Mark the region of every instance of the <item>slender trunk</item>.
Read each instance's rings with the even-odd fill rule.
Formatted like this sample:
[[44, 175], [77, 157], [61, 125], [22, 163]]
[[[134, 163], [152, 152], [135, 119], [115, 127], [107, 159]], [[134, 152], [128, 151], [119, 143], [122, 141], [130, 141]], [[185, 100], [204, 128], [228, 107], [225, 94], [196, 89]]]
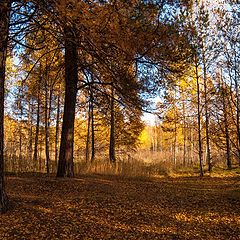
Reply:
[[88, 109], [88, 117], [87, 126], [87, 130], [86, 145], [86, 153], [85, 151], [86, 163], [90, 162], [89, 161], [89, 150], [90, 136], [90, 132], [91, 116], [91, 103], [89, 98]]
[[22, 123], [23, 125], [22, 121], [23, 109], [21, 105], [22, 105], [21, 100], [20, 103], [20, 116], [19, 131], [19, 166], [18, 171], [20, 171], [21, 173], [23, 164], [22, 151]]
[[9, 14], [11, 5], [11, 1], [10, 0], [0, 1], [0, 57], [0, 213], [2, 213], [6, 211], [8, 207], [8, 198], [5, 191], [4, 170], [4, 91], [5, 73], [6, 68], [7, 46], [8, 42], [9, 22]]
[[38, 90], [37, 107], [37, 115], [36, 124], [35, 135], [34, 150], [34, 154], [33, 158], [34, 162], [36, 165], [37, 167], [38, 163], [37, 165], [38, 159], [38, 148], [39, 132], [40, 116], [40, 84], [39, 82]]
[[94, 109], [93, 94], [92, 89], [90, 95], [91, 116], [91, 138], [92, 142], [91, 147], [91, 164], [94, 161], [95, 157], [95, 134], [94, 119]]
[[33, 118], [33, 109], [32, 102], [30, 99], [28, 103], [29, 107], [28, 120], [29, 133], [29, 137], [28, 152], [28, 159], [31, 163], [32, 166], [32, 141], [33, 143], [32, 138], [32, 134]]
[[74, 177], [73, 160], [74, 133], [75, 108], [76, 104], [77, 92], [78, 74], [77, 53], [77, 46], [75, 41], [74, 28], [65, 27], [65, 83], [65, 98], [63, 119], [61, 139], [60, 148], [60, 153], [58, 165], [57, 177], [65, 177], [63, 176]]
[[237, 138], [237, 143], [238, 159], [239, 167], [240, 165], [240, 107], [239, 90], [239, 80], [237, 76], [237, 71], [238, 65], [237, 60], [236, 51], [233, 52], [235, 53], [234, 60], [234, 79], [236, 95], [236, 120]]
[[163, 146], [162, 133], [161, 124], [159, 124], [159, 134], [158, 135], [159, 139], [158, 143], [158, 147], [160, 154], [160, 156], [162, 156], [162, 152], [163, 148], [162, 150]]
[[201, 129], [201, 111], [200, 106], [201, 108], [200, 95], [200, 89], [199, 80], [198, 69], [197, 62], [195, 66], [195, 71], [197, 83], [197, 102], [198, 116], [197, 114], [198, 122], [198, 138], [199, 152], [198, 150], [199, 157], [200, 173], [201, 178], [203, 175], [203, 155], [202, 146]]
[[[231, 151], [230, 146], [230, 139], [228, 126], [228, 122], [227, 105], [227, 99], [225, 91], [228, 89], [224, 86], [224, 85], [222, 77], [222, 73], [221, 71], [220, 82], [221, 80], [220, 87], [221, 85], [222, 99], [223, 109], [224, 121], [225, 139], [226, 143], [227, 167], [230, 170], [232, 167], [231, 157], [230, 152]], [[221, 70], [222, 72], [222, 69]]]
[[195, 145], [194, 142], [194, 134], [192, 129], [192, 125], [190, 128], [190, 138], [191, 146], [190, 144], [191, 148], [191, 157], [190, 164], [192, 167], [194, 160], [195, 155], [194, 152]]
[[186, 133], [186, 118], [185, 113], [186, 115], [185, 110], [185, 103], [183, 100], [183, 132], [184, 140], [184, 144], [183, 148], [184, 146], [183, 153], [183, 166], [186, 166], [186, 138], [187, 140]]
[[50, 109], [49, 105], [48, 100], [50, 101], [50, 99], [48, 99], [49, 92], [48, 89], [47, 81], [45, 78], [45, 109], [44, 107], [45, 113], [45, 148], [46, 164], [46, 171], [48, 176], [49, 174], [49, 164], [50, 160], [49, 151], [49, 107]]
[[23, 101], [23, 84], [21, 84], [21, 86], [19, 88], [17, 103], [17, 106], [20, 110], [20, 116], [18, 116], [20, 120], [19, 121], [19, 126], [18, 130], [19, 138], [19, 145], [18, 152], [19, 150], [18, 161], [18, 166], [17, 171], [20, 171], [20, 173], [23, 169], [23, 165], [22, 148], [22, 139], [23, 117], [23, 105], [22, 107]]
[[110, 123], [110, 139], [109, 152], [109, 156], [110, 162], [114, 163], [116, 162], [115, 147], [115, 118], [114, 95], [114, 89], [113, 86], [111, 90], [110, 105], [111, 116]]
[[210, 144], [209, 127], [209, 114], [208, 107], [207, 90], [207, 73], [205, 60], [205, 56], [203, 53], [203, 62], [204, 86], [204, 93], [205, 111], [205, 122], [206, 140], [206, 144], [207, 156], [206, 158], [208, 166], [208, 171], [211, 172], [212, 170], [212, 164], [211, 157]]
[[42, 140], [39, 144], [39, 156], [38, 160], [39, 172], [42, 172], [42, 158], [43, 160], [42, 155], [43, 149]]
[[60, 94], [59, 92], [57, 99], [57, 107], [56, 122], [56, 126], [55, 141], [55, 161], [57, 167], [58, 153], [58, 149], [59, 135], [59, 131], [60, 115]]
[[230, 151], [230, 140], [228, 126], [228, 120], [227, 115], [225, 95], [223, 99], [223, 104], [224, 118], [225, 132], [226, 148], [227, 162], [227, 166], [229, 170], [232, 168], [231, 158]]
[[[175, 168], [177, 163], [176, 160], [176, 153], [177, 137], [177, 124], [176, 120], [177, 122], [176, 116], [176, 112], [175, 103], [174, 105], [174, 135], [173, 150], [173, 154], [174, 166]], [[176, 95], [175, 96], [176, 98]]]
[[238, 159], [238, 163], [240, 167], [240, 103], [239, 98], [238, 94], [239, 95], [238, 91], [236, 92], [237, 98], [237, 103], [236, 116], [237, 134], [237, 143]]

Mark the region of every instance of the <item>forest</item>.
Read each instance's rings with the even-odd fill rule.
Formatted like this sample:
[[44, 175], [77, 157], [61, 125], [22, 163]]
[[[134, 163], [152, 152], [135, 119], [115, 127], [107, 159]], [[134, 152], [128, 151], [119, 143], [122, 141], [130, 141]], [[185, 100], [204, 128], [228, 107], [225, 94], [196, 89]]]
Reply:
[[[47, 239], [226, 239], [229, 230], [234, 240], [240, 231], [240, 216], [236, 206], [240, 201], [239, 183], [240, 161], [240, 2], [234, 0], [43, 0], [0, 0], [0, 213], [4, 213], [0, 229], [0, 239]], [[82, 212], [92, 200], [93, 206], [85, 212], [85, 219], [81, 214], [82, 228], [86, 225], [92, 229], [89, 237], [84, 232], [64, 231], [56, 235], [52, 232], [46, 235], [46, 225], [32, 238], [31, 231], [23, 222], [13, 223], [12, 216], [18, 216], [21, 220], [21, 211], [27, 212], [32, 222], [37, 215], [45, 223], [48, 215], [55, 213], [53, 220], [69, 215], [78, 223], [79, 217], [71, 214], [75, 211]], [[154, 216], [156, 198], [169, 209], [176, 209], [181, 202], [189, 201], [188, 205], [182, 206], [183, 212], [178, 212], [173, 216], [166, 213], [161, 215], [175, 225], [147, 226], [145, 218], [151, 217], [153, 222], [161, 221]], [[137, 217], [135, 229], [122, 219], [128, 208], [146, 215], [142, 222]], [[217, 211], [212, 216], [198, 201], [197, 192], [192, 192], [194, 188]], [[109, 226], [99, 217], [109, 218], [108, 205], [117, 215]], [[6, 231], [8, 222], [13, 226], [20, 224], [28, 233], [17, 230]], [[209, 232], [202, 233], [200, 217], [206, 226], [211, 221]], [[179, 221], [185, 227], [179, 232], [175, 228]], [[100, 207], [106, 212], [99, 212], [93, 219], [93, 212]], [[155, 197], [157, 189], [163, 193], [162, 198]], [[213, 198], [209, 189], [215, 187], [216, 191]], [[234, 218], [229, 217], [231, 209], [235, 209]], [[146, 193], [146, 199], [142, 199], [138, 192]], [[61, 198], [66, 205], [57, 207]], [[227, 220], [226, 227], [216, 225]], [[134, 200], [132, 205], [128, 201], [131, 194]], [[123, 204], [123, 213], [118, 208], [118, 204]], [[149, 208], [141, 207], [141, 199]], [[57, 229], [57, 221], [49, 223]], [[168, 205], [167, 199], [172, 199], [172, 206]], [[214, 231], [219, 235], [209, 238]], [[117, 186], [124, 191], [117, 193]], [[185, 176], [190, 176], [190, 181], [185, 180]], [[110, 192], [118, 197], [108, 196]], [[200, 207], [193, 207], [195, 201]], [[221, 213], [221, 206], [227, 211]], [[85, 197], [79, 198], [84, 191]], [[186, 193], [180, 193], [185, 187]], [[105, 201], [105, 206], [98, 205]], [[206, 210], [210, 215], [204, 215]]]

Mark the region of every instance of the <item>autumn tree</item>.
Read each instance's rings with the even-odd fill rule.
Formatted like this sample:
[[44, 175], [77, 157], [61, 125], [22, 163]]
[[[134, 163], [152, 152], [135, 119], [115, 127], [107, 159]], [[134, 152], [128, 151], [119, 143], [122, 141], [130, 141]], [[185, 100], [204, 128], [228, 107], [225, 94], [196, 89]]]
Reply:
[[8, 44], [9, 28], [9, 17], [10, 13], [11, 1], [1, 1], [0, 4], [0, 33], [1, 31], [0, 40], [0, 211], [1, 213], [6, 211], [8, 206], [8, 200], [7, 196], [5, 192], [4, 173], [4, 95], [5, 74], [6, 66], [7, 48]]
[[222, 16], [224, 20], [219, 26], [221, 33], [222, 38], [224, 42], [222, 42], [223, 48], [222, 52], [225, 64], [224, 63], [222, 67], [227, 70], [227, 75], [232, 87], [231, 96], [232, 94], [231, 100], [235, 107], [235, 123], [237, 143], [236, 146], [236, 151], [239, 164], [240, 164], [240, 109], [239, 76], [240, 76], [239, 65], [240, 56], [239, 53], [240, 46], [239, 35], [239, 7], [238, 3], [232, 3], [230, 14], [227, 10], [223, 10]]

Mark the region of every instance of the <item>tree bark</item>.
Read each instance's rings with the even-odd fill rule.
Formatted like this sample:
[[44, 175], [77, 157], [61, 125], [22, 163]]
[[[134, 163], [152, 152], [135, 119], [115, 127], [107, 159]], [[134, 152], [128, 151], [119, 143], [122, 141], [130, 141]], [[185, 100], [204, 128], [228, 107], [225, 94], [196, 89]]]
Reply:
[[90, 93], [90, 106], [91, 122], [91, 141], [92, 139], [91, 148], [91, 164], [94, 161], [95, 157], [95, 134], [94, 119], [94, 113], [93, 92], [91, 88]]
[[23, 84], [20, 85], [22, 86], [19, 86], [17, 102], [17, 107], [19, 108], [20, 112], [18, 116], [19, 120], [18, 135], [19, 133], [19, 144], [18, 153], [19, 151], [18, 160], [17, 171], [21, 172], [24, 171], [23, 157], [22, 144], [23, 135], [22, 130], [24, 126], [22, 125], [24, 124], [23, 121]]
[[[174, 135], [173, 150], [173, 158], [174, 168], [176, 168], [177, 163], [176, 159], [177, 145], [177, 121], [176, 110], [176, 106], [174, 102]], [[175, 88], [174, 99], [176, 99], [176, 90]]]
[[60, 93], [58, 93], [57, 102], [57, 107], [56, 122], [56, 126], [55, 141], [55, 161], [57, 167], [58, 154], [59, 136], [59, 131], [60, 115]]
[[61, 139], [60, 148], [60, 153], [58, 165], [57, 177], [74, 177], [73, 160], [74, 133], [75, 108], [76, 104], [77, 90], [78, 75], [77, 54], [77, 45], [75, 41], [74, 28], [70, 27], [65, 27], [65, 87], [65, 98], [63, 119]]
[[46, 164], [46, 171], [48, 176], [49, 174], [49, 164], [50, 160], [49, 151], [49, 127], [50, 109], [50, 103], [49, 105], [48, 100], [51, 101], [51, 100], [47, 98], [49, 98], [49, 94], [47, 81], [47, 77], [45, 76], [45, 107], [44, 111], [45, 109], [45, 146]]
[[9, 26], [9, 16], [11, 4], [11, 0], [0, 1], [0, 57], [0, 213], [2, 213], [6, 211], [8, 207], [8, 198], [5, 191], [4, 172], [4, 89], [6, 65], [7, 49], [8, 42]]
[[90, 100], [89, 98], [88, 109], [88, 115], [87, 126], [87, 130], [86, 145], [86, 153], [85, 151], [86, 163], [90, 162], [89, 161], [89, 151], [90, 135], [90, 131], [91, 115], [91, 105]]
[[231, 158], [230, 153], [230, 140], [228, 126], [227, 110], [226, 107], [226, 101], [225, 92], [224, 94], [225, 89], [221, 90], [223, 91], [223, 104], [224, 118], [225, 132], [226, 148], [227, 162], [227, 166], [229, 170], [232, 168]]
[[[39, 133], [40, 117], [40, 93], [41, 81], [42, 77], [40, 75], [40, 82], [38, 84], [37, 106], [37, 114], [36, 125], [35, 134], [34, 151], [34, 155], [33, 157], [34, 163], [36, 166], [37, 168], [38, 164], [38, 147]], [[40, 164], [39, 165], [40, 167]]]
[[207, 73], [205, 59], [205, 55], [203, 52], [203, 68], [204, 88], [204, 92], [205, 110], [205, 123], [206, 139], [206, 143], [207, 157], [208, 171], [211, 172], [212, 170], [212, 164], [211, 157], [210, 144], [209, 127], [209, 112], [208, 107], [207, 90]]
[[110, 105], [111, 116], [110, 123], [110, 139], [109, 152], [109, 156], [110, 162], [114, 163], [116, 162], [115, 147], [115, 117], [114, 100], [114, 89], [113, 86], [111, 90]]
[[199, 157], [200, 173], [201, 178], [203, 175], [203, 155], [202, 146], [201, 129], [201, 117], [200, 100], [200, 90], [199, 79], [198, 70], [197, 61], [195, 64], [195, 71], [197, 83], [197, 106], [198, 112], [197, 116], [198, 124], [198, 138], [199, 152], [198, 150]]
[[234, 53], [234, 79], [236, 95], [236, 120], [237, 138], [237, 143], [238, 161], [240, 167], [240, 108], [239, 85], [239, 80], [237, 74], [238, 63], [237, 62], [237, 58], [236, 54], [237, 50], [235, 50]]
[[30, 97], [28, 104], [29, 111], [28, 116], [29, 137], [28, 152], [28, 158], [30, 159], [28, 159], [31, 163], [31, 169], [32, 167], [32, 141], [33, 143], [32, 139], [32, 135], [33, 121], [33, 109], [32, 100]]
[[183, 134], [184, 138], [183, 153], [183, 165], [185, 168], [186, 164], [186, 144], [187, 138], [186, 134], [187, 136], [186, 131], [186, 116], [185, 107], [185, 103], [183, 99]]
[[224, 83], [222, 77], [222, 68], [221, 70], [221, 74], [220, 79], [221, 83], [220, 83], [222, 95], [223, 110], [224, 120], [225, 139], [226, 143], [226, 150], [227, 164], [227, 168], [230, 170], [232, 167], [231, 157], [230, 150], [231, 152], [230, 143], [230, 139], [228, 125], [227, 102], [226, 103], [227, 99], [225, 91], [228, 89], [224, 86]]

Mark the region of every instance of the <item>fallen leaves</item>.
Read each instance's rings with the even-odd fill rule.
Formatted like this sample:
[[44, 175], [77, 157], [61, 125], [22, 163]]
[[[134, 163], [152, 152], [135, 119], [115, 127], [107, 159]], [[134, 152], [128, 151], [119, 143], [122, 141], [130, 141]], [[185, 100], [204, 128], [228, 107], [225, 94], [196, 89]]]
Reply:
[[223, 179], [207, 178], [200, 180], [196, 178], [165, 178], [154, 180], [125, 179], [112, 176], [84, 176], [74, 179], [60, 179], [41, 177], [9, 177], [7, 181], [7, 191], [11, 201], [11, 210], [0, 217], [0, 239], [10, 239], [86, 239], [239, 239], [240, 227], [240, 187], [239, 179], [227, 178]]

